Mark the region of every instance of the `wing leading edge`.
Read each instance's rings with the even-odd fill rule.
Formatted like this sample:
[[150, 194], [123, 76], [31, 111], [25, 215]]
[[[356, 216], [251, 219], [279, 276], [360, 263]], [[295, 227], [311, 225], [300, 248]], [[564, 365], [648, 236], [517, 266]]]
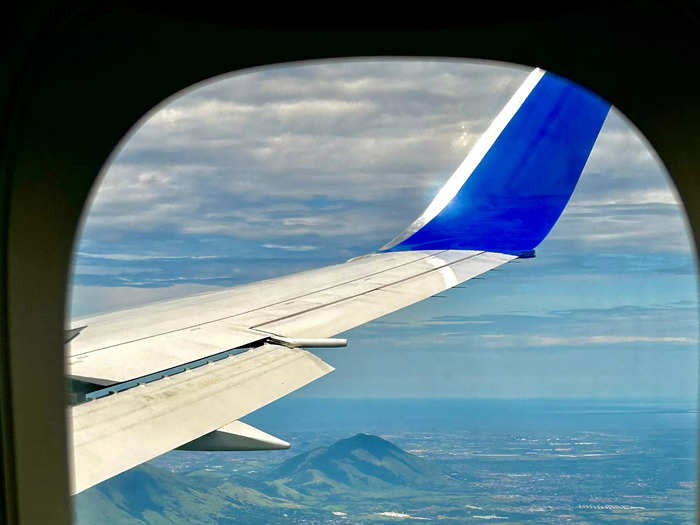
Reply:
[[[530, 74], [423, 214], [377, 253], [355, 258], [346, 263], [210, 293], [79, 320], [67, 345], [67, 370], [70, 377], [100, 385], [116, 385], [111, 395], [70, 408], [73, 491], [78, 492], [174, 448], [243, 450], [285, 447], [286, 443], [236, 420], [330, 372], [332, 368], [312, 354], [287, 342], [328, 338], [429, 297], [519, 257], [529, 257], [551, 229], [570, 198], [610, 107], [589, 91], [538, 68]], [[187, 364], [209, 359], [213, 362], [188, 370]], [[324, 345], [340, 345], [339, 340], [323, 340]]]

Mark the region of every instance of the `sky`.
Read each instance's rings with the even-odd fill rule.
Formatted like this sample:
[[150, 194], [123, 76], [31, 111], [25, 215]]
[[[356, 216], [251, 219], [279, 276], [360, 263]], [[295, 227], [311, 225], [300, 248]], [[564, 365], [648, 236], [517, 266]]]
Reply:
[[[71, 311], [74, 318], [338, 263], [378, 249], [419, 216], [531, 69], [489, 62], [418, 60], [357, 60], [302, 63], [248, 71], [213, 79], [170, 98], [145, 116], [113, 155], [94, 191], [75, 250]], [[316, 352], [337, 370], [293, 395], [316, 397], [617, 397], [697, 397], [698, 366], [697, 279], [684, 213], [663, 166], [639, 132], [614, 107], [608, 116], [568, 207], [533, 259], [514, 261], [476, 280], [346, 333], [350, 347]]]

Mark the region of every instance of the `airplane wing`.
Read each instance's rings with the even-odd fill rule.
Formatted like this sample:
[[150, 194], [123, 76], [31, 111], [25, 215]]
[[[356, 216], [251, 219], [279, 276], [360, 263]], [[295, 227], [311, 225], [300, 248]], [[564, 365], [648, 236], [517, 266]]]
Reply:
[[92, 386], [86, 402], [70, 407], [72, 485], [74, 494], [178, 446], [190, 450], [254, 450], [289, 447], [287, 443], [236, 420], [332, 371], [332, 367], [304, 348], [345, 345], [345, 341], [331, 337], [436, 294], [519, 257], [533, 257], [535, 248], [551, 230], [571, 196], [609, 110], [609, 104], [584, 89], [550, 73], [534, 69], [420, 217], [376, 253], [358, 257], [341, 264], [177, 300], [171, 300], [80, 320], [66, 334], [67, 375], [75, 381]]

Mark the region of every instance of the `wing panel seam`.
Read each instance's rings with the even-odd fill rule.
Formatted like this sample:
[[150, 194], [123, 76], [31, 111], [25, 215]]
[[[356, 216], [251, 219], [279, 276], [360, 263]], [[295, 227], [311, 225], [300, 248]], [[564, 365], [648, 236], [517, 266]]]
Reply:
[[[288, 302], [300, 299], [307, 296], [342, 286], [386, 272], [432, 257], [439, 255], [448, 250], [440, 250], [435, 253], [379, 271], [369, 274], [324, 288], [305, 293], [294, 297], [288, 298], [256, 308], [235, 314], [172, 330], [107, 346], [69, 355], [67, 357], [71, 358], [88, 354], [116, 347], [182, 331], [222, 321], [244, 315]], [[255, 327], [241, 328], [251, 330]], [[264, 333], [262, 336], [260, 339], [264, 339]]]
[[317, 310], [372, 293], [428, 274], [437, 272], [442, 269], [480, 256], [488, 252], [482, 251], [480, 252], [425, 271], [415, 275], [394, 281], [394, 282], [379, 286], [361, 293], [335, 300], [322, 305], [317, 306], [298, 312], [291, 314], [250, 327], [252, 329], [257, 329], [260, 327], [295, 317], [313, 311]]

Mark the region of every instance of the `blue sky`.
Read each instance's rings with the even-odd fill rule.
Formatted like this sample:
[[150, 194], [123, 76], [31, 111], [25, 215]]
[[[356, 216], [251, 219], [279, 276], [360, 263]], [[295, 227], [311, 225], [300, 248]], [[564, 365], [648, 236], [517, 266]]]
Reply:
[[[253, 71], [214, 80], [163, 103], [146, 117], [115, 154], [94, 194], [76, 250], [72, 309], [74, 317], [204, 291], [333, 263], [376, 250], [420, 214], [530, 70], [484, 62], [387, 60], [310, 63]], [[550, 235], [537, 249], [537, 258], [510, 263], [480, 279], [349, 332], [350, 348], [318, 352], [338, 370], [296, 395], [339, 397], [695, 397], [697, 386], [697, 282], [684, 215], [662, 165], [640, 135], [614, 108], [608, 117], [571, 202]]]

